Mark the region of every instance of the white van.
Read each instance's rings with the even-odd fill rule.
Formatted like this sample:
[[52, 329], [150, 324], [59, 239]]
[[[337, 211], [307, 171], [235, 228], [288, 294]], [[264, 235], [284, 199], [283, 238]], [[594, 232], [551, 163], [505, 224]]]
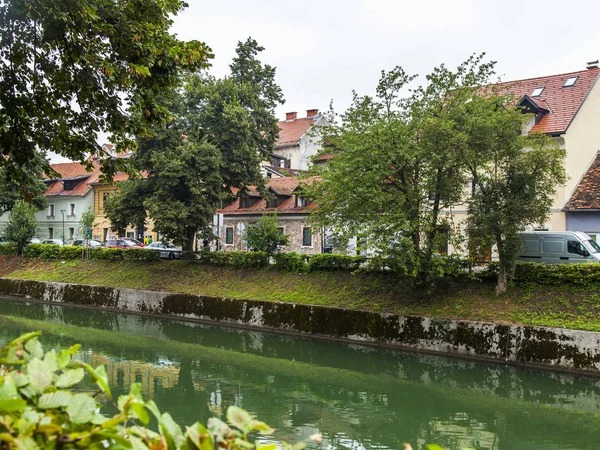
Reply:
[[575, 263], [600, 262], [600, 246], [586, 234], [582, 232], [560, 231], [536, 231], [519, 233], [523, 244], [518, 261], [541, 262], [552, 264]]

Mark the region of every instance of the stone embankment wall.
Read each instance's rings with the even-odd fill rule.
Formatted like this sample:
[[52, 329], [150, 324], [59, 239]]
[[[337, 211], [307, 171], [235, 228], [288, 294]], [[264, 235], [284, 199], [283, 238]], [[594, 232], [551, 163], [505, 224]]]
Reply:
[[44, 301], [50, 303], [82, 306], [109, 310], [156, 315], [200, 321], [205, 321], [285, 333], [308, 334], [327, 338], [367, 344], [416, 350], [540, 366], [548, 366], [600, 374], [600, 333], [561, 329], [427, 318], [286, 303], [244, 300], [94, 286], [20, 280], [0, 279], [0, 294]]

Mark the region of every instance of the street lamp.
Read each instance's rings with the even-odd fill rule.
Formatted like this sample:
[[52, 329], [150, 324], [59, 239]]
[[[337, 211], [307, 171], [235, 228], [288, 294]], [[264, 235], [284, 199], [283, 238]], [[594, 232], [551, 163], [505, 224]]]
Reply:
[[65, 227], [64, 229], [65, 214], [66, 210], [62, 210], [61, 208], [62, 218], [62, 236], [63, 246], [65, 243]]

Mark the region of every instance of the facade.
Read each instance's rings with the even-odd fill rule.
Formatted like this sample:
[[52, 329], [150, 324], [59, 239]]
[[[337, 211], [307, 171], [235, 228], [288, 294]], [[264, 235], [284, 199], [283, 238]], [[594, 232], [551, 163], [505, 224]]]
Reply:
[[596, 155], [592, 163], [581, 179], [570, 199], [565, 205], [564, 210], [566, 217], [566, 231], [583, 231], [592, 237], [596, 242], [600, 242], [600, 150]]
[[279, 227], [282, 233], [288, 235], [291, 243], [281, 249], [286, 252], [295, 252], [310, 255], [324, 252], [322, 234], [319, 230], [312, 227], [309, 222], [310, 213], [318, 206], [303, 196], [299, 179], [291, 177], [271, 178], [267, 183], [267, 187], [273, 198], [267, 200], [263, 198], [255, 188], [250, 188], [247, 195], [235, 197], [232, 203], [216, 212], [221, 218], [216, 234], [219, 238], [220, 249], [224, 251], [235, 251], [246, 250], [246, 244], [243, 238], [244, 229], [256, 223], [263, 214], [276, 213]]
[[286, 113], [286, 121], [279, 121], [280, 135], [272, 156], [272, 166], [276, 167], [308, 170], [311, 164], [311, 158], [316, 155], [321, 150], [321, 146], [319, 142], [318, 127], [323, 126], [328, 124], [327, 119], [315, 109], [309, 109], [305, 118], [298, 118], [296, 112], [292, 112]]
[[[69, 244], [75, 240], [83, 238], [85, 230], [80, 229], [79, 222], [82, 213], [92, 209], [93, 205], [93, 193], [91, 187], [91, 183], [100, 173], [99, 165], [93, 164], [92, 170], [88, 172], [83, 164], [76, 163], [51, 164], [52, 169], [58, 173], [58, 177], [46, 179], [47, 189], [45, 194], [48, 204], [45, 209], [36, 213], [38, 224], [35, 237], [42, 240], [47, 239], [62, 239]], [[8, 213], [0, 217], [0, 229], [8, 219]]]

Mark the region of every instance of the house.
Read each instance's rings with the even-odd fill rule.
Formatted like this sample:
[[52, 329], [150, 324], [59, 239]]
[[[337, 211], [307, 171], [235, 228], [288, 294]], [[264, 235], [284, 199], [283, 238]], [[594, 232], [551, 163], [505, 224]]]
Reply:
[[[525, 133], [541, 132], [547, 134], [566, 151], [565, 169], [569, 179], [565, 185], [557, 187], [555, 199], [546, 224], [532, 224], [533, 229], [585, 231], [600, 237], [600, 211], [594, 212], [595, 202], [589, 201], [594, 192], [600, 192], [600, 179], [595, 176], [597, 172], [597, 155], [600, 148], [600, 84], [598, 80], [600, 73], [600, 68], [597, 61], [589, 64], [585, 70], [567, 73], [506, 82], [493, 85], [500, 93], [509, 93], [517, 99], [517, 104], [533, 115], [525, 129]], [[456, 223], [464, 220], [467, 211], [462, 207], [451, 208]], [[595, 213], [598, 217], [590, 220]]]
[[321, 148], [318, 133], [318, 127], [329, 125], [325, 116], [319, 113], [318, 109], [310, 109], [306, 111], [306, 117], [302, 118], [297, 118], [297, 112], [292, 112], [286, 113], [286, 121], [279, 121], [280, 135], [275, 147], [271, 156], [271, 166], [278, 168], [287, 168], [304, 170], [308, 170], [311, 163], [311, 158], [317, 154]]
[[[92, 209], [93, 203], [93, 195], [90, 183], [100, 172], [99, 164], [94, 164], [89, 172], [83, 164], [72, 163], [51, 164], [51, 168], [59, 175], [54, 175], [43, 180], [47, 186], [45, 194], [47, 201], [47, 207], [43, 210], [36, 213], [38, 224], [35, 236], [40, 239], [63, 239], [68, 243], [84, 237], [84, 230], [80, 229], [79, 223], [82, 213]], [[0, 229], [8, 221], [9, 213], [5, 213], [0, 219]]]
[[256, 223], [263, 214], [276, 213], [281, 233], [289, 235], [290, 243], [282, 249], [287, 252], [296, 252], [309, 255], [323, 252], [322, 232], [309, 224], [310, 213], [318, 206], [308, 198], [302, 196], [302, 188], [299, 179], [292, 177], [269, 178], [266, 186], [271, 195], [268, 199], [263, 198], [255, 187], [250, 187], [247, 193], [236, 196], [232, 203], [218, 210], [217, 213], [222, 219], [218, 221], [219, 226], [215, 231], [219, 239], [221, 251], [247, 250], [243, 237], [243, 233], [246, 228]]

